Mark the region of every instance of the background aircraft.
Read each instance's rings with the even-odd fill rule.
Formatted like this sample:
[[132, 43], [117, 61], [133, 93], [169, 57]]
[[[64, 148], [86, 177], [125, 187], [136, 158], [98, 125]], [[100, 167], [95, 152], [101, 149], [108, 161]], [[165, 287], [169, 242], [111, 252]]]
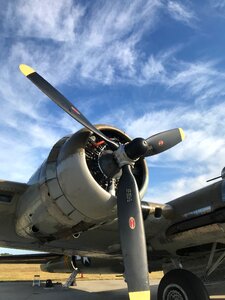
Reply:
[[141, 202], [147, 187], [148, 175], [145, 157], [158, 154], [172, 147], [184, 139], [183, 129], [173, 129], [157, 134], [146, 139], [139, 138], [132, 140], [122, 131], [114, 127], [106, 125], [93, 126], [78, 109], [33, 69], [25, 65], [20, 65], [21, 72], [58, 105], [76, 120], [86, 127], [72, 135], [62, 138], [54, 145], [47, 158], [31, 178], [27, 184], [5, 181], [0, 182], [0, 203], [1, 223], [0, 234], [1, 246], [47, 251], [49, 254], [41, 258], [44, 263], [41, 269], [52, 272], [70, 271], [74, 268], [79, 268], [81, 272], [109, 272], [124, 273], [128, 288], [130, 299], [150, 299], [148, 271], [164, 270], [166, 274], [159, 285], [158, 299], [169, 299], [176, 294], [182, 299], [209, 299], [205, 288], [199, 277], [203, 280], [212, 281], [221, 278], [221, 268], [224, 257], [224, 221], [225, 215], [224, 204], [225, 194], [224, 181], [222, 180], [195, 192], [181, 197], [165, 204]]

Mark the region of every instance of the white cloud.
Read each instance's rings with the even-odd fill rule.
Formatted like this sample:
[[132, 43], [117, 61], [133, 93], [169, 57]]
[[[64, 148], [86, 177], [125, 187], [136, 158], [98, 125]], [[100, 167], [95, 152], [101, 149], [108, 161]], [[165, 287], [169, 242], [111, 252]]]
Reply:
[[[61, 83], [74, 79], [79, 82], [93, 81], [108, 84], [119, 82], [123, 82], [141, 85], [156, 82], [161, 82], [165, 73], [165, 65], [172, 54], [170, 48], [159, 55], [154, 56], [150, 54], [148, 58], [144, 59], [138, 45], [145, 31], [152, 32], [159, 22], [162, 11], [168, 11], [175, 16], [182, 16], [183, 20], [190, 20], [193, 15], [185, 6], [173, 1], [169, 1], [166, 6], [161, 0], [135, 1], [126, 1], [122, 3], [118, 1], [111, 2], [107, 1], [93, 5], [89, 4], [92, 9], [76, 4], [71, 0], [64, 2], [56, 2], [52, 0], [42, 1], [37, 0], [30, 2], [20, 0], [17, 4], [9, 2], [7, 8], [5, 27], [3, 34], [8, 32], [17, 40], [10, 51], [15, 63], [22, 62], [30, 64], [43, 74], [47, 74], [47, 78], [54, 84]], [[23, 36], [23, 41], [19, 38]]]
[[[192, 177], [185, 176], [181, 177], [181, 178], [166, 182], [164, 182], [160, 184], [155, 188], [150, 186], [147, 194], [145, 200], [151, 202], [165, 203], [192, 192], [201, 188], [207, 185], [206, 183], [206, 179], [204, 175], [201, 175]], [[207, 179], [209, 179], [208, 176]], [[220, 171], [219, 174], [220, 176]]]
[[179, 47], [176, 49], [168, 50], [155, 56], [151, 55], [148, 60], [142, 64], [141, 71], [137, 77], [134, 76], [132, 83], [139, 85], [144, 85], [156, 83], [172, 90], [178, 91], [182, 91], [182, 96], [183, 100], [193, 99], [197, 103], [215, 101], [213, 102], [223, 99], [225, 92], [225, 87], [224, 83], [225, 77], [225, 71], [219, 67], [220, 62], [212, 59], [197, 59], [194, 61], [189, 62], [181, 60], [175, 59], [175, 54], [179, 51]]
[[[51, 113], [52, 106], [47, 106], [49, 102], [46, 97], [26, 80], [18, 70], [18, 64], [23, 63], [29, 64], [46, 77], [54, 85], [62, 84], [71, 80], [74, 85], [83, 81], [95, 81], [109, 84], [123, 76], [134, 76], [137, 60], [137, 53], [135, 48], [146, 28], [154, 28], [156, 21], [157, 15], [161, 5], [161, 1], [134, 1], [130, 3], [112, 2], [104, 2], [94, 5], [88, 13], [85, 5], [81, 6], [71, 0], [60, 2], [49, 0], [28, 2], [23, 0], [7, 2], [4, 7], [2, 37], [10, 38], [10, 44], [6, 43], [2, 45], [2, 52], [5, 58], [1, 62], [0, 75], [1, 79], [0, 83], [1, 115], [0, 121], [1, 127], [1, 144], [0, 155], [1, 177], [8, 179], [26, 181], [32, 173], [46, 156], [53, 144], [62, 136], [72, 131], [76, 131], [79, 126], [67, 116], [62, 113]], [[88, 110], [86, 102], [81, 108], [85, 115]]]
[[165, 73], [165, 69], [163, 65], [163, 63], [159, 58], [158, 60], [153, 56], [151, 55], [148, 60], [143, 67], [142, 71], [142, 75], [145, 81], [161, 81], [161, 77], [163, 77]]
[[189, 8], [180, 2], [176, 1], [168, 1], [168, 11], [171, 17], [178, 21], [184, 22], [190, 26], [193, 26], [193, 22], [196, 21], [196, 17], [194, 12]]
[[186, 92], [189, 96], [195, 96], [195, 99], [200, 100], [210, 100], [214, 97], [222, 97], [225, 93], [225, 89], [224, 84], [225, 74], [223, 71], [219, 71], [217, 65], [219, 63], [211, 60], [207, 61], [199, 61], [188, 63], [182, 62], [178, 63], [178, 70], [173, 73], [171, 77], [167, 79], [165, 83], [172, 88], [177, 87], [182, 89], [184, 88]]
[[177, 161], [181, 160], [187, 163], [191, 161], [199, 164], [204, 163], [209, 160], [214, 160], [220, 156], [222, 162], [223, 161], [222, 152], [225, 146], [225, 141], [222, 136], [225, 136], [225, 130], [223, 124], [223, 117], [225, 113], [224, 102], [211, 107], [207, 106], [203, 107], [199, 110], [198, 106], [192, 105], [179, 106], [166, 109], [159, 109], [150, 113], [146, 113], [139, 118], [134, 119], [127, 117], [123, 124], [126, 131], [133, 136], [138, 136], [147, 137], [154, 134], [171, 128], [180, 127], [184, 128], [187, 137], [185, 141], [179, 146], [163, 154], [166, 160]]
[[[94, 5], [90, 4], [91, 9], [77, 4], [71, 0], [64, 2], [56, 2], [52, 0], [42, 1], [36, 1], [29, 2], [22, 0], [16, 3], [8, 3], [3, 34], [10, 32], [11, 37], [21, 40], [14, 44], [14, 56], [26, 63], [30, 63], [41, 72], [48, 73], [49, 79], [56, 84], [59, 80], [58, 74], [63, 72], [60, 78], [61, 83], [70, 77], [74, 76], [79, 82], [83, 80], [90, 80], [108, 84], [128, 78], [132, 78], [135, 75], [139, 57], [138, 52], [136, 48], [142, 36], [146, 29], [153, 30], [158, 21], [158, 16], [163, 8], [165, 9], [160, 0], [138, 1], [128, 1], [100, 2]], [[19, 38], [22, 37], [23, 41]]]
[[218, 11], [218, 12], [223, 13], [224, 13], [225, 5], [225, 1], [223, 0], [209, 0], [210, 3], [212, 7]]
[[172, 181], [158, 178], [159, 181], [156, 187], [150, 186], [146, 199], [153, 201], [158, 201], [163, 202], [168, 201], [202, 187], [206, 185], [206, 180], [214, 177], [220, 175], [222, 169], [225, 165], [224, 153], [225, 145], [225, 128], [223, 123], [225, 112], [224, 102], [210, 107], [208, 105], [202, 106], [200, 111], [198, 105], [187, 105], [164, 109], [158, 109], [135, 119], [126, 117], [126, 121], [123, 121], [124, 130], [133, 137], [138, 136], [147, 137], [154, 134], [171, 128], [182, 127], [186, 134], [186, 138], [182, 143], [162, 154], [148, 159], [148, 164], [150, 167], [150, 175], [151, 173], [151, 167], [162, 168], [165, 170], [172, 168], [175, 173], [180, 175]]
[[[15, 5], [9, 3], [7, 17], [2, 34], [6, 36], [9, 32], [14, 43], [6, 50], [8, 52], [5, 61], [1, 63], [0, 76], [1, 115], [0, 122], [1, 126], [7, 126], [7, 130], [14, 131], [14, 144], [8, 139], [5, 130], [1, 133], [5, 142], [0, 152], [2, 171], [2, 176], [9, 174], [14, 167], [15, 172], [9, 177], [16, 180], [16, 174], [20, 178], [25, 178], [31, 174], [29, 169], [34, 169], [40, 159], [32, 158], [32, 153], [38, 150], [43, 158], [47, 151], [58, 138], [80, 127], [63, 114], [49, 115], [46, 98], [19, 74], [17, 67], [19, 63], [29, 63], [54, 84], [74, 84], [100, 82], [101, 84], [124, 83], [139, 85], [157, 83], [167, 88], [185, 91], [187, 99], [194, 98], [200, 101], [207, 99], [207, 101], [224, 94], [224, 73], [218, 70], [217, 62], [210, 60], [191, 62], [178, 61], [174, 58], [179, 47], [163, 50], [155, 55], [142, 53], [139, 44], [143, 35], [147, 29], [149, 34], [153, 31], [158, 23], [161, 12], [166, 10], [176, 20], [183, 22], [189, 26], [196, 17], [192, 10], [180, 2], [170, 1], [135, 1], [129, 2], [111, 1], [99, 2], [89, 11], [86, 6], [78, 5], [72, 1], [56, 2], [52, 0], [28, 2], [21, 0]], [[222, 162], [222, 154], [220, 149], [224, 146], [223, 141], [215, 132], [221, 127], [209, 125], [213, 123], [218, 124], [218, 119], [222, 120], [223, 107], [216, 106], [221, 115], [211, 109], [208, 113], [203, 106], [203, 111], [210, 123], [206, 121], [196, 108], [181, 107], [171, 110], [166, 109], [144, 115], [138, 119], [132, 120], [127, 117], [127, 111], [119, 114], [115, 117], [105, 115], [105, 120], [112, 124], [116, 122], [124, 128], [133, 136], [142, 136], [147, 137], [151, 134], [173, 127], [183, 126], [186, 130], [190, 139], [186, 144], [164, 155], [164, 163], [175, 165], [183, 159], [188, 168], [195, 169], [187, 163], [192, 161], [198, 164], [199, 172], [203, 170], [205, 164], [210, 176], [219, 166], [219, 162], [214, 162], [213, 157], [218, 154]], [[15, 159], [13, 147], [16, 143], [18, 147], [17, 155], [17, 162], [4, 163], [8, 154]], [[161, 160], [157, 156], [152, 162], [157, 163]], [[8, 147], [12, 153], [4, 154]], [[212, 147], [216, 136], [218, 143]], [[25, 167], [28, 160], [29, 170]], [[84, 106], [84, 113], [89, 109]], [[196, 178], [201, 174], [195, 173]]]
[[[1, 4], [2, 44], [1, 48], [0, 89], [0, 156], [1, 178], [25, 182], [32, 174], [47, 156], [54, 143], [61, 137], [80, 128], [71, 118], [47, 105], [48, 100], [19, 73], [18, 66], [21, 62], [30, 64], [63, 92], [65, 85], [78, 86], [83, 83], [88, 87], [94, 83], [105, 85], [123, 83], [138, 86], [149, 85], [158, 83], [161, 88], [169, 88], [182, 94], [184, 105], [176, 107], [171, 105], [177, 105], [172, 98], [169, 108], [155, 108], [151, 101], [151, 113], [146, 113], [137, 118], [134, 106], [123, 111], [114, 109], [113, 114], [104, 115], [104, 122], [117, 125], [133, 137], [138, 136], [147, 137], [152, 134], [175, 127], [183, 127], [187, 135], [187, 139], [183, 143], [159, 156], [148, 159], [149, 165], [166, 171], [170, 168], [175, 173], [180, 173], [174, 180], [158, 178], [158, 186], [151, 186], [150, 176], [150, 188], [145, 200], [165, 202], [204, 186], [206, 179], [219, 175], [224, 163], [225, 134], [224, 123], [224, 72], [219, 70], [218, 62], [209, 58], [186, 61], [175, 59], [180, 46], [163, 49], [158, 53], [153, 54], [151, 47], [145, 54], [140, 46], [144, 33], [152, 34], [159, 24], [165, 22], [161, 15], [168, 14], [174, 20], [193, 29], [198, 21], [198, 15], [189, 7], [190, 2], [155, 0], [116, 1], [78, 2], [71, 0], [62, 1], [46, 0], [12, 0]], [[92, 103], [79, 104], [79, 108], [88, 117]], [[219, 11], [224, 11], [224, 1], [217, 0], [214, 6]], [[213, 107], [207, 105], [215, 99], [219, 102]], [[148, 111], [148, 98], [142, 110]], [[196, 104], [187, 105], [190, 100]]]
[[68, 0], [64, 2], [51, 0], [40, 1], [36, 0], [30, 1], [21, 0], [16, 3], [9, 3], [7, 11], [7, 19], [12, 21], [10, 24], [8, 21], [8, 26], [9, 26], [15, 30], [16, 25], [17, 27], [17, 35], [25, 38], [29, 37], [34, 38], [50, 39], [58, 41], [74, 41], [75, 37], [75, 29], [78, 24], [80, 19], [84, 13], [85, 9], [77, 5], [74, 8], [72, 0]]

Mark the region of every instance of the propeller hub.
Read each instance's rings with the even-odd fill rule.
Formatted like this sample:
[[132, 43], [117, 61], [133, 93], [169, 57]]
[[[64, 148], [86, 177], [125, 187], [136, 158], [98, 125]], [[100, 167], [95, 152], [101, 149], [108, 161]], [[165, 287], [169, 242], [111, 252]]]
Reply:
[[126, 153], [129, 158], [135, 160], [141, 157], [142, 156], [144, 156], [147, 151], [148, 149], [149, 151], [149, 146], [145, 139], [141, 138], [136, 138], [130, 142], [129, 143], [125, 145], [124, 149]]

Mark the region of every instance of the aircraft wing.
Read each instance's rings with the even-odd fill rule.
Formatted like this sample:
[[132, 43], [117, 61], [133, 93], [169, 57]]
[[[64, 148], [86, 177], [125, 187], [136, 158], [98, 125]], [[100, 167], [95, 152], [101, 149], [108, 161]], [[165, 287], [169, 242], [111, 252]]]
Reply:
[[24, 249], [26, 249], [24, 239], [18, 236], [15, 230], [15, 223], [17, 212], [17, 208], [19, 199], [28, 189], [29, 185], [22, 183], [4, 180], [0, 180], [0, 235], [1, 247]]
[[155, 271], [161, 265], [164, 271], [182, 267], [193, 272], [203, 278], [207, 278], [208, 281], [220, 280], [225, 268], [224, 260], [225, 254], [225, 180], [221, 180], [189, 194], [185, 195], [167, 203], [165, 206], [161, 206], [146, 217], [145, 226], [146, 238], [149, 251], [150, 263], [150, 268]]
[[63, 256], [59, 254], [43, 253], [38, 253], [36, 254], [30, 254], [12, 255], [4, 255], [0, 256], [0, 264], [39, 264], [48, 262], [50, 260], [54, 260], [59, 258]]
[[11, 201], [12, 197], [16, 195], [17, 194], [19, 195], [25, 192], [28, 186], [27, 184], [15, 182], [3, 180], [0, 180], [0, 203], [4, 203], [4, 202], [8, 203]]

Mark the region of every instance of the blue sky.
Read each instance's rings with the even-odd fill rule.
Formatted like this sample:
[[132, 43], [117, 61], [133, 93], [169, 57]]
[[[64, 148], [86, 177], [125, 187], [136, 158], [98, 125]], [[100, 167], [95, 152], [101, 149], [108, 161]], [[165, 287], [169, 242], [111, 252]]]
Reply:
[[147, 137], [158, 132], [176, 127], [183, 127], [187, 137], [183, 143], [165, 153], [148, 159], [150, 174], [150, 187], [144, 200], [162, 202], [166, 202], [184, 194], [205, 186], [207, 179], [219, 175], [225, 164], [225, 129], [224, 125], [225, 107], [225, 0], [193, 1], [140, 0], [132, 1], [97, 1], [11, 0], [6, 2], [1, 0], [0, 5], [0, 133], [1, 141], [0, 154], [1, 178], [25, 183], [46, 157], [54, 143], [61, 137], [77, 130], [81, 127], [43, 95], [18, 71], [18, 64], [23, 63], [30, 65], [60, 90], [94, 123], [112, 124], [124, 130], [132, 137]]

